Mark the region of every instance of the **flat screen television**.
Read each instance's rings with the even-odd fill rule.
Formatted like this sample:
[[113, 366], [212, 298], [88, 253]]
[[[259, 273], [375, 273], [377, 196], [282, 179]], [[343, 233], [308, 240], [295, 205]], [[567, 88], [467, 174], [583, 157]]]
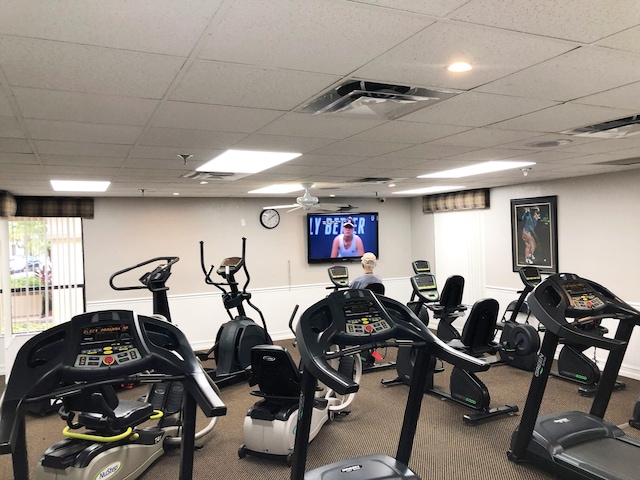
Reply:
[[[379, 245], [378, 212], [361, 212], [357, 213], [327, 214], [307, 213], [307, 250], [309, 263], [331, 263], [359, 260], [364, 252], [370, 252], [379, 257]], [[351, 237], [349, 230], [353, 232]]]

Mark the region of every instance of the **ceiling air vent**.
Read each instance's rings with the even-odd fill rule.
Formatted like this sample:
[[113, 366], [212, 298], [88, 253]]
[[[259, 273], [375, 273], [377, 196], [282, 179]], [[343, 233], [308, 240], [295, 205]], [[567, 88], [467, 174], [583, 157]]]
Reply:
[[381, 83], [355, 79], [350, 79], [321, 94], [309, 103], [301, 107], [298, 111], [313, 114], [323, 114], [336, 113], [354, 115], [377, 116], [392, 120], [399, 118], [415, 111], [452, 97], [460, 93], [452, 90], [440, 90]]
[[232, 181], [250, 175], [249, 173], [218, 172], [210, 172], [192, 171], [180, 176], [184, 178], [204, 181], [215, 180], [221, 180]]
[[635, 115], [623, 118], [602, 123], [578, 128], [561, 132], [559, 133], [583, 137], [591, 137], [613, 139], [624, 138], [640, 134], [640, 115]]
[[608, 165], [627, 166], [640, 165], [640, 157], [633, 157], [629, 158], [621, 159], [605, 162], [600, 162], [596, 164], [600, 165]]
[[357, 184], [383, 184], [398, 180], [386, 177], [366, 177], [361, 179], [351, 180], [346, 183]]

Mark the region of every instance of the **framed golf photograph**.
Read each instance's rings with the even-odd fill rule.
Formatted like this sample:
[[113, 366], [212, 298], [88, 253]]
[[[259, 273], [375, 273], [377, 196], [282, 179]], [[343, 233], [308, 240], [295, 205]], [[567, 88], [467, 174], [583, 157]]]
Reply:
[[523, 266], [535, 266], [543, 273], [558, 273], [557, 234], [557, 196], [540, 197], [519, 199], [511, 199], [511, 226], [512, 248], [512, 261], [513, 271], [517, 271]]

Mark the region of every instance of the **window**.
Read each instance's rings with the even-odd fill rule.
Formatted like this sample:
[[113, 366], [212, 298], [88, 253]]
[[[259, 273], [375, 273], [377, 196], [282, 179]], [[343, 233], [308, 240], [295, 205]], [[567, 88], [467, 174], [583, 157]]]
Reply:
[[14, 217], [8, 221], [9, 244], [11, 301], [11, 333], [36, 333], [69, 320], [73, 316], [85, 310], [82, 219], [77, 217]]

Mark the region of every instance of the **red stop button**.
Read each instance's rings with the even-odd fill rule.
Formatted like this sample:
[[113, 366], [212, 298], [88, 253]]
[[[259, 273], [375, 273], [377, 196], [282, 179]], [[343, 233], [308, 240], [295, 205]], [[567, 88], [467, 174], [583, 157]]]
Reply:
[[115, 361], [114, 357], [110, 356], [105, 356], [103, 359], [103, 363], [107, 365], [110, 365], [114, 363]]
[[373, 330], [373, 326], [369, 325], [366, 325], [365, 328], [365, 330], [367, 333], [371, 333]]

